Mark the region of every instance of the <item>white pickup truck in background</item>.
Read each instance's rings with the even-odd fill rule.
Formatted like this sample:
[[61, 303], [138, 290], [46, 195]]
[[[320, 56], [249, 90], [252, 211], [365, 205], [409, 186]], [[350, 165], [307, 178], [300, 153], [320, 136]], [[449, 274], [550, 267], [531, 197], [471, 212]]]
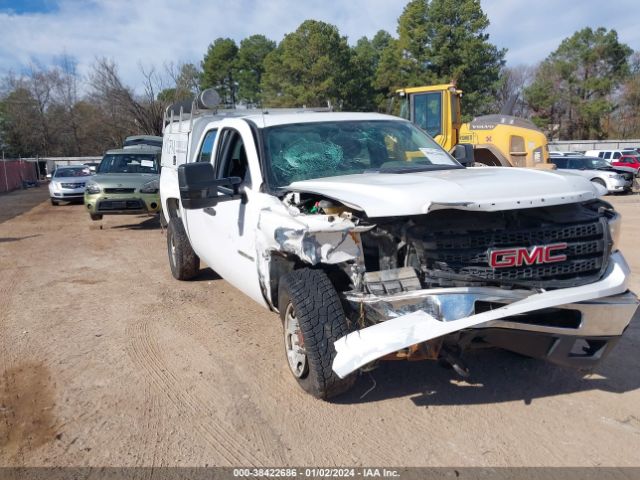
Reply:
[[470, 348], [493, 346], [568, 366], [590, 369], [605, 357], [636, 313], [638, 300], [626, 287], [629, 270], [617, 246], [621, 217], [600, 197], [605, 190], [576, 175], [547, 171], [496, 167], [470, 168], [472, 151], [460, 145], [455, 160], [422, 131], [403, 119], [372, 113], [344, 113], [225, 111], [200, 109], [202, 100], [168, 110], [165, 124], [160, 185], [163, 216], [168, 223], [167, 244], [170, 268], [175, 278], [186, 281], [198, 275], [200, 260], [253, 300], [281, 315], [286, 357], [292, 373], [304, 390], [323, 400], [350, 389], [359, 368], [385, 358], [444, 360], [464, 375], [463, 352]]

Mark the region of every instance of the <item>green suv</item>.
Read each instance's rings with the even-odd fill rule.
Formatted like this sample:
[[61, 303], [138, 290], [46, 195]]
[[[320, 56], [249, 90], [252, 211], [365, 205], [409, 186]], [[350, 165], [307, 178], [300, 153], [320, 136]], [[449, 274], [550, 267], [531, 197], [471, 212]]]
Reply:
[[159, 160], [161, 148], [149, 145], [134, 145], [119, 149], [107, 151], [96, 171], [96, 175], [87, 182], [84, 195], [84, 203], [92, 220], [101, 220], [103, 215], [118, 214], [126, 214], [157, 213], [162, 209], [159, 194], [159, 175], [160, 171]]

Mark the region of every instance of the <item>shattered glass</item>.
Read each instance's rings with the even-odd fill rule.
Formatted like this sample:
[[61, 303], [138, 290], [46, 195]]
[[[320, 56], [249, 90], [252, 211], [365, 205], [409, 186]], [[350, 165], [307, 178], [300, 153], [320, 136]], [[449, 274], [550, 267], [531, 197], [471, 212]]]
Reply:
[[285, 186], [297, 181], [342, 175], [376, 172], [389, 167], [414, 167], [418, 164], [460, 166], [428, 136], [408, 123], [393, 121], [343, 121], [341, 122], [318, 122], [276, 126], [265, 129], [265, 153], [271, 168], [267, 170], [270, 185]]
[[293, 181], [324, 176], [327, 171], [333, 171], [337, 170], [339, 165], [343, 162], [344, 154], [342, 147], [330, 141], [323, 142], [318, 140], [306, 138], [299, 138], [293, 142], [283, 151], [279, 152], [279, 155], [275, 157], [273, 163], [274, 172], [278, 178], [287, 178]]

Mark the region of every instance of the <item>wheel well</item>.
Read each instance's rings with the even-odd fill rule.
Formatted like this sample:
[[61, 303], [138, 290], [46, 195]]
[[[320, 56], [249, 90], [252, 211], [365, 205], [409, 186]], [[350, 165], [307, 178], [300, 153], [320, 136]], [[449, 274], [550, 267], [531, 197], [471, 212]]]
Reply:
[[318, 264], [313, 266], [301, 260], [295, 255], [283, 255], [278, 252], [272, 253], [271, 260], [269, 264], [269, 285], [268, 285], [272, 306], [279, 309], [278, 303], [280, 279], [285, 275], [295, 270], [306, 268], [310, 268], [324, 271], [338, 292], [348, 290], [351, 286], [351, 280], [349, 276], [340, 265], [330, 264]]
[[179, 201], [174, 198], [170, 198], [166, 200], [166, 211], [170, 219], [171, 218], [175, 218], [180, 217], [179, 208]]
[[474, 161], [488, 166], [499, 166], [510, 167], [514, 165], [493, 145], [489, 144], [474, 145]]

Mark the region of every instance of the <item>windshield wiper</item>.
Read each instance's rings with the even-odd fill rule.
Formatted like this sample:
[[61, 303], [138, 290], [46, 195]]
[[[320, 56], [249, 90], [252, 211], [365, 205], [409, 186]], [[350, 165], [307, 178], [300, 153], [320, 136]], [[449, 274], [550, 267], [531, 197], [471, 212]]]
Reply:
[[417, 166], [387, 167], [383, 167], [378, 170], [379, 173], [395, 173], [399, 174], [408, 173], [412, 173], [428, 171], [446, 170], [453, 169], [464, 169], [465, 167], [461, 165], [415, 165]]

